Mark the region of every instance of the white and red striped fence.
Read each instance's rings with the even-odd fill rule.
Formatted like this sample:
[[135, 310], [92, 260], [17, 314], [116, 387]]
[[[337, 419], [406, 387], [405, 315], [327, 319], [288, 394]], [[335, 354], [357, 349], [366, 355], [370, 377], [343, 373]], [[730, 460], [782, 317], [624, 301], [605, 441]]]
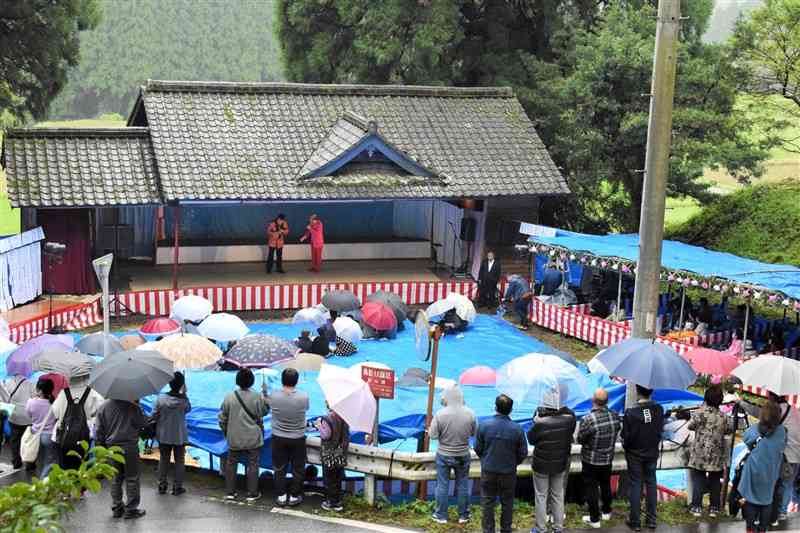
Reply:
[[[307, 307], [319, 304], [327, 291], [340, 289], [353, 291], [363, 302], [370, 294], [382, 290], [397, 293], [410, 305], [428, 304], [445, 297], [448, 293], [455, 292], [474, 299], [478, 287], [473, 281], [437, 281], [433, 282], [371, 282], [327, 283], [188, 288], [175, 291], [171, 289], [137, 291], [119, 294], [119, 305], [111, 304], [112, 314], [118, 316], [134, 313], [149, 316], [165, 316], [170, 314], [173, 301], [182, 296], [192, 294], [202, 296], [211, 301], [215, 312], [275, 310], [286, 310]], [[99, 298], [91, 302], [61, 309], [53, 313], [52, 319], [47, 315], [11, 324], [11, 341], [20, 343], [47, 332], [52, 326], [61, 326], [69, 330], [77, 330], [103, 322]]]

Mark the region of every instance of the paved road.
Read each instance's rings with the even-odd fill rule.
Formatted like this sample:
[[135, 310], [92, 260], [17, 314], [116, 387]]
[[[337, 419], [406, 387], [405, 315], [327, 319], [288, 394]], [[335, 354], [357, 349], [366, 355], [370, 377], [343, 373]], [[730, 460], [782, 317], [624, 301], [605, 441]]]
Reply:
[[[340, 520], [328, 521], [314, 512], [321, 500], [320, 496], [308, 495], [306, 503], [296, 510], [280, 510], [273, 507], [267, 496], [257, 505], [224, 502], [221, 498], [222, 493], [221, 482], [217, 476], [205, 473], [189, 472], [187, 483], [188, 493], [179, 497], [156, 494], [153, 468], [145, 468], [142, 486], [142, 507], [148, 511], [144, 518], [134, 521], [116, 520], [111, 517], [109, 493], [107, 489], [99, 494], [92, 494], [78, 504], [75, 512], [70, 517], [65, 529], [69, 533], [166, 533], [172, 531], [191, 533], [242, 533], [268, 531], [288, 533], [340, 533], [351, 532], [402, 533], [411, 530]], [[742, 521], [737, 523], [675, 527], [660, 526], [657, 533], [741, 533], [745, 530]], [[8, 474], [8, 466], [0, 458], [0, 487], [26, 478], [22, 472]], [[795, 518], [775, 531], [800, 531], [800, 518]], [[629, 533], [626, 527], [604, 528], [608, 533]]]

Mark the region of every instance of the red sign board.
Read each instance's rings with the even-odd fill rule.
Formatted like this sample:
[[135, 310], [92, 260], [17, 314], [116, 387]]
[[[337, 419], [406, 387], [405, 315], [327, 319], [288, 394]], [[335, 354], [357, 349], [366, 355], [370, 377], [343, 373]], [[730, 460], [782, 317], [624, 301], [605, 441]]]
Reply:
[[394, 399], [395, 374], [394, 370], [388, 369], [378, 368], [367, 366], [361, 366], [362, 378], [369, 386], [375, 398], [382, 399]]

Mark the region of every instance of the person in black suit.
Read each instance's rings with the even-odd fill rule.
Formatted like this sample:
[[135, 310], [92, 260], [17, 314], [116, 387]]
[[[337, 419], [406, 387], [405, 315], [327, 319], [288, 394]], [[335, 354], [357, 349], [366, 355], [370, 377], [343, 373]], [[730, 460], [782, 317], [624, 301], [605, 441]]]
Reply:
[[496, 258], [493, 250], [488, 250], [486, 254], [486, 258], [481, 264], [478, 279], [478, 295], [477, 302], [478, 306], [489, 307], [497, 307], [497, 286], [502, 275], [500, 262]]

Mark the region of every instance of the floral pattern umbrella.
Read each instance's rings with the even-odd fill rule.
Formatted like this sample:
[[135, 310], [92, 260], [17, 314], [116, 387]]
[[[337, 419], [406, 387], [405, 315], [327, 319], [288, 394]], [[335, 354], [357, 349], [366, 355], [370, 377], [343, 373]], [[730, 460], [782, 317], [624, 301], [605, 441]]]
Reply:
[[173, 362], [175, 367], [185, 369], [202, 368], [216, 363], [222, 355], [222, 351], [213, 343], [201, 336], [190, 334], [183, 334], [166, 337], [158, 342], [148, 343], [136, 348], [140, 350], [153, 350], [157, 351]]
[[259, 368], [270, 367], [276, 364], [293, 359], [298, 350], [293, 344], [277, 336], [261, 334], [244, 337], [224, 355], [224, 361], [234, 366], [239, 367]]

